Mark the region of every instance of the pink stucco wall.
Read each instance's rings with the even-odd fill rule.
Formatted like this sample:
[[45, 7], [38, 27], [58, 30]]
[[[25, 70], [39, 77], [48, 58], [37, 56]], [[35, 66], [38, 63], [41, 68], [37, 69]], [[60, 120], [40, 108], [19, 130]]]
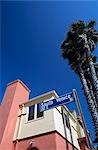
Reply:
[[[54, 131], [55, 132], [44, 134], [46, 135], [36, 136], [38, 137], [33, 137], [25, 139], [18, 141], [17, 140], [15, 144], [14, 145], [14, 149], [12, 150], [30, 150], [31, 147], [36, 147], [40, 150], [72, 150], [72, 145], [61, 136], [56, 132]], [[74, 149], [76, 150], [76, 148]]]
[[19, 80], [17, 80], [9, 84], [8, 85], [6, 89], [6, 90], [2, 103], [0, 107], [0, 150], [11, 150], [12, 144], [13, 144], [12, 141], [14, 133], [16, 122], [18, 114], [19, 108], [19, 104], [23, 102], [28, 100], [29, 92], [28, 88]]
[[78, 139], [80, 147], [81, 150], [89, 150], [87, 146], [86, 139], [85, 137]]
[[[41, 150], [47, 150], [48, 147], [48, 150], [56, 150], [56, 144], [55, 140], [56, 140], [55, 134], [46, 134], [48, 135], [38, 136], [40, 137], [30, 138], [29, 140], [29, 138], [19, 141], [17, 141], [16, 148], [15, 150], [29, 150], [30, 147], [36, 147]], [[30, 143], [33, 141], [33, 142], [31, 145]]]
[[[18, 117], [19, 105], [20, 104], [24, 102], [28, 101], [29, 95], [29, 89], [19, 80], [17, 80], [13, 82], [9, 84], [8, 84], [2, 103], [0, 107], [0, 150], [30, 150], [30, 147], [36, 147], [40, 150], [73, 150], [72, 145], [55, 131], [50, 133], [48, 133], [34, 137], [29, 137], [25, 139], [17, 140], [13, 143], [13, 137], [15, 129], [17, 117]], [[81, 150], [88, 150], [84, 139], [79, 139], [79, 145], [80, 143]], [[76, 148], [73, 149], [76, 150]], [[33, 139], [33, 143], [32, 141]]]

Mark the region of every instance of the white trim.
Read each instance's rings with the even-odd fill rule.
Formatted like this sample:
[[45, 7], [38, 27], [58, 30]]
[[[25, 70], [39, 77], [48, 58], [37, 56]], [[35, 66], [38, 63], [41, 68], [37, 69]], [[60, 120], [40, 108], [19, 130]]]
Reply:
[[31, 99], [28, 99], [30, 100], [21, 104], [20, 105], [29, 103], [34, 100], [38, 99], [42, 97], [47, 96], [51, 94], [53, 94], [58, 98], [59, 97], [55, 90], [51, 90], [53, 91], [50, 91], [46, 93], [42, 94]]
[[42, 102], [47, 102], [55, 98], [54, 97], [53, 95], [50, 99], [47, 99]]
[[28, 118], [29, 112], [29, 107], [26, 107], [26, 124], [28, 122]]
[[[34, 119], [30, 120], [28, 120], [29, 110], [29, 106], [26, 107], [27, 110], [26, 113], [27, 111], [26, 116], [26, 123], [30, 123], [30, 122], [39, 120], [44, 118], [44, 113], [43, 111], [43, 116], [38, 118], [37, 117], [37, 104], [33, 104], [35, 105], [34, 110]], [[33, 106], [33, 105], [32, 104], [32, 106]]]
[[35, 105], [34, 109], [35, 107], [34, 112], [34, 119], [31, 120], [36, 120], [37, 116], [37, 104], [35, 104]]
[[34, 100], [48, 95], [50, 94], [54, 94], [53, 93], [58, 97], [58, 95], [55, 90], [51, 90], [53, 91], [50, 91], [41, 95], [35, 97], [29, 100]]

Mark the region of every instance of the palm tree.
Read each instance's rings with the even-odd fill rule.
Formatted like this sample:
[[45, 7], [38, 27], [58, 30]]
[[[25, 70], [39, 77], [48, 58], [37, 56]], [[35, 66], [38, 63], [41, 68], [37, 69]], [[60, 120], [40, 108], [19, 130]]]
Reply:
[[70, 30], [67, 34], [67, 37], [66, 37], [61, 45], [62, 52], [62, 56], [64, 59], [68, 59], [69, 63], [72, 69], [73, 70], [78, 74], [81, 80], [83, 87], [85, 96], [86, 96], [87, 101], [88, 105], [93, 121], [95, 129], [95, 133], [97, 141], [98, 141], [98, 80], [95, 69], [94, 64], [96, 60], [96, 57], [92, 55], [92, 53], [96, 47], [96, 46], [98, 42], [98, 32], [94, 29], [95, 23], [95, 21], [90, 21], [87, 25], [83, 20], [82, 22], [81, 20], [77, 22], [72, 24], [70, 28]]

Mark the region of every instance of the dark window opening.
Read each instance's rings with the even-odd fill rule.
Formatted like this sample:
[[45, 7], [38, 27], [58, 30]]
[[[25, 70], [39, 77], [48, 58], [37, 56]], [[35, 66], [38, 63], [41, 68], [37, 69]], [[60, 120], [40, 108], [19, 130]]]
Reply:
[[37, 104], [37, 118], [43, 117], [43, 112], [40, 112], [39, 104]]
[[34, 118], [34, 113], [35, 105], [31, 106], [29, 106], [29, 110], [28, 121], [31, 120], [35, 119]]
[[67, 128], [70, 128], [70, 125], [69, 118], [65, 113], [64, 115], [65, 121]]

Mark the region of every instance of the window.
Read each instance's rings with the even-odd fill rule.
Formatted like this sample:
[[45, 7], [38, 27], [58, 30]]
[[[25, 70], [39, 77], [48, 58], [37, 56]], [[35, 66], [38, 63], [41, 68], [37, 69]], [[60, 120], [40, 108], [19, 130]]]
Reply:
[[40, 104], [34, 104], [36, 105], [29, 106], [28, 109], [29, 109], [28, 112], [28, 121], [33, 120], [37, 120], [35, 119], [39, 118], [43, 117], [44, 113], [45, 112], [40, 112], [39, 105]]
[[64, 117], [67, 128], [70, 128], [70, 124], [68, 115], [64, 114]]
[[34, 118], [34, 113], [35, 105], [31, 106], [29, 106], [29, 112], [28, 117], [28, 121], [31, 120], [35, 119]]
[[43, 117], [43, 112], [40, 112], [39, 105], [38, 103], [37, 106], [37, 118]]

